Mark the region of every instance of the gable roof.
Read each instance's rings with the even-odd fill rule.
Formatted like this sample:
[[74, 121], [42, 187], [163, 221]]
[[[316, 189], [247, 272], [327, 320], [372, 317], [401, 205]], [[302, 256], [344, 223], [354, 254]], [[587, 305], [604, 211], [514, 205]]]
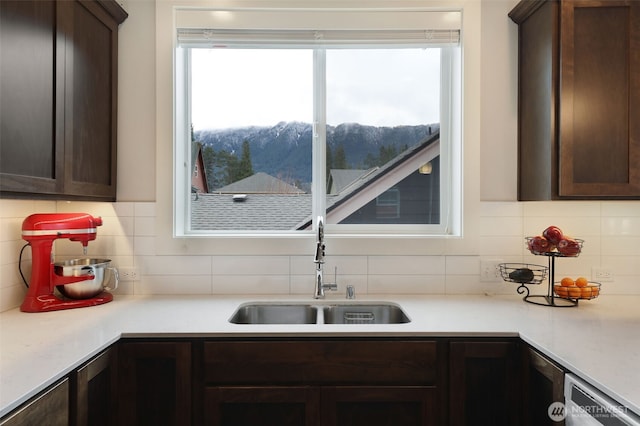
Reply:
[[328, 194], [338, 194], [351, 184], [366, 174], [376, 169], [374, 168], [368, 170], [356, 169], [331, 169], [329, 174], [328, 185]]
[[215, 190], [214, 192], [219, 194], [230, 193], [234, 194], [245, 193], [257, 194], [261, 193], [266, 194], [301, 194], [305, 192], [303, 190], [280, 179], [274, 177], [263, 172], [259, 172], [250, 176]]
[[418, 144], [409, 148], [379, 168], [374, 169], [363, 175], [348, 186], [348, 190], [344, 191], [331, 200], [327, 199], [327, 222], [338, 223], [401, 181], [440, 154], [440, 136], [439, 131], [430, 135]]
[[[206, 170], [204, 163], [202, 151], [202, 144], [199, 142], [192, 142], [191, 153], [191, 172], [192, 186], [191, 191], [192, 193], [205, 192], [205, 193], [209, 191]], [[193, 182], [195, 170], [199, 163], [200, 167], [199, 170], [200, 176], [198, 180], [202, 185], [202, 187], [194, 186]]]

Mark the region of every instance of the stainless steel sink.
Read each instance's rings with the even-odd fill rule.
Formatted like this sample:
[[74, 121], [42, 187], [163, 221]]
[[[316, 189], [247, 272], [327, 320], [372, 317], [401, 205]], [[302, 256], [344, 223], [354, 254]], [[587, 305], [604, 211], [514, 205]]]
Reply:
[[229, 321], [236, 324], [315, 324], [317, 321], [317, 309], [311, 305], [305, 304], [286, 304], [253, 303], [240, 306], [233, 315]]
[[328, 305], [323, 307], [323, 316], [325, 324], [397, 324], [410, 322], [410, 320], [401, 307], [395, 304], [387, 303], [381, 303], [377, 304], [340, 304]]
[[235, 324], [373, 324], [403, 324], [411, 321], [399, 305], [391, 303], [319, 303], [270, 303], [266, 302], [260, 303], [253, 302], [240, 305], [228, 321]]

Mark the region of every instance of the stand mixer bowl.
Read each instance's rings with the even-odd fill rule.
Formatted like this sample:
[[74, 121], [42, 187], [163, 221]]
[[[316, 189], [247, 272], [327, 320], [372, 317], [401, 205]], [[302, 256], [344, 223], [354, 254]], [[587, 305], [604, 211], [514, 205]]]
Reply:
[[[116, 290], [118, 283], [118, 273], [117, 269], [109, 266], [111, 261], [110, 259], [80, 258], [54, 263], [54, 271], [56, 275], [63, 276], [73, 276], [78, 277], [90, 275], [95, 277], [90, 280], [86, 280], [57, 286], [57, 288], [63, 296], [73, 299], [86, 299], [94, 297], [104, 291]], [[108, 285], [109, 281], [113, 281], [113, 286]], [[105, 271], [109, 271], [111, 276], [109, 279], [109, 274], [105, 274]]]

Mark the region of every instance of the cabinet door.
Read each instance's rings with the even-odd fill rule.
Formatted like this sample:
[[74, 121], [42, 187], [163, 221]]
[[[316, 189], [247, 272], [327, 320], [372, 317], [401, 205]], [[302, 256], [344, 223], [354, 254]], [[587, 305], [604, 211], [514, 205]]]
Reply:
[[56, 19], [57, 9], [55, 1], [0, 1], [0, 190], [4, 193], [20, 193], [24, 192], [57, 193], [62, 189], [64, 134], [56, 126], [56, 120], [63, 118], [63, 101], [55, 95], [64, 86], [64, 46], [56, 42]]
[[55, 1], [0, 1], [0, 190], [3, 195], [22, 197], [40, 195], [44, 198], [69, 198], [108, 201], [115, 201], [116, 179], [117, 75], [117, 25], [126, 18], [126, 12], [113, 0], [85, 1]]
[[306, 386], [284, 386], [234, 387], [228, 386], [226, 387], [208, 387], [205, 391], [205, 425], [210, 426], [318, 426], [320, 420], [318, 388]]
[[69, 383], [68, 379], [64, 379], [49, 389], [25, 404], [0, 422], [0, 426], [41, 426], [45, 424], [48, 426], [67, 426], [69, 423]]
[[561, 2], [561, 51], [562, 57], [561, 74], [559, 196], [629, 196], [640, 197], [640, 119], [640, 58], [640, 2], [627, 0], [600, 2], [575, 0]]
[[438, 399], [435, 387], [405, 387], [383, 386], [367, 387], [350, 386], [346, 387], [322, 387], [322, 424], [328, 426], [417, 426], [441, 424], [438, 418]]
[[518, 354], [518, 342], [514, 341], [487, 341], [451, 342], [450, 347], [450, 367], [449, 409], [450, 425], [515, 425], [520, 423], [521, 386], [520, 381], [520, 358]]
[[[522, 201], [537, 200], [550, 200], [557, 196], [557, 166], [558, 159], [557, 136], [557, 114], [556, 107], [558, 100], [559, 53], [558, 48], [559, 7], [557, 2], [543, 2], [521, 1], [509, 15], [519, 26], [518, 83], [518, 199]], [[533, 12], [529, 9], [534, 6], [538, 8]]]
[[126, 425], [147, 425], [151, 426], [172, 425], [182, 426], [191, 424], [191, 348], [189, 342], [120, 342], [118, 349], [118, 403], [120, 419], [119, 424]]
[[72, 376], [71, 425], [84, 426], [105, 426], [117, 424], [116, 411], [117, 382], [116, 369], [116, 348], [109, 348], [83, 366]]
[[60, 3], [59, 26], [66, 37], [64, 106], [65, 162], [64, 189], [66, 194], [73, 195], [97, 197], [115, 200], [116, 167], [117, 91], [117, 43], [118, 25], [97, 2], [71, 1]]
[[523, 399], [524, 403], [523, 410], [523, 416], [526, 425], [537, 426], [549, 425], [564, 426], [564, 420], [558, 421], [553, 421], [548, 414], [548, 409], [551, 404], [555, 402], [564, 402], [564, 371], [550, 360], [531, 348], [527, 347], [524, 350], [525, 375], [524, 380], [524, 385], [525, 393]]

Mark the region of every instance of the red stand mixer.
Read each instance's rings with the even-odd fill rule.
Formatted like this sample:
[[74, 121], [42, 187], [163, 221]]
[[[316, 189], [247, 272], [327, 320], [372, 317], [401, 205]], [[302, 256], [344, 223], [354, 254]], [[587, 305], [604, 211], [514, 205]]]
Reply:
[[112, 294], [103, 291], [93, 297], [80, 299], [73, 299], [57, 296], [54, 292], [56, 287], [88, 280], [92, 280], [96, 277], [91, 274], [76, 276], [66, 276], [55, 274], [52, 251], [54, 241], [58, 239], [67, 239], [81, 243], [85, 254], [89, 241], [95, 240], [97, 232], [97, 227], [102, 225], [102, 218], [83, 213], [51, 213], [49, 214], [34, 214], [27, 217], [22, 223], [22, 237], [30, 244], [32, 251], [32, 265], [31, 278], [28, 290], [20, 309], [24, 312], [43, 312], [92, 306], [110, 302], [113, 298]]

